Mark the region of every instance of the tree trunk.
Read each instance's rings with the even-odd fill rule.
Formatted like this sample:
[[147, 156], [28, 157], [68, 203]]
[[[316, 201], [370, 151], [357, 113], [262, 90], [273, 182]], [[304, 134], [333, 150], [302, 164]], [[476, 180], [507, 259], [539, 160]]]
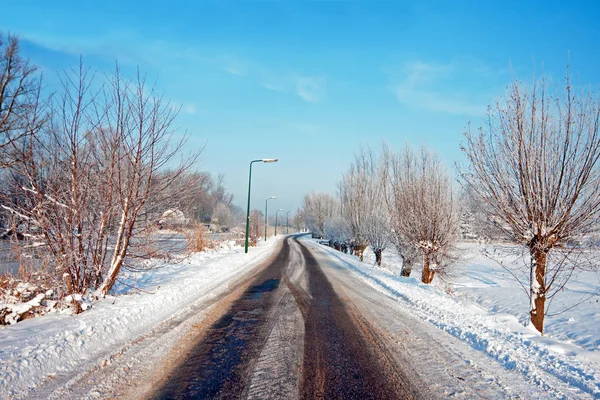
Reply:
[[366, 249], [366, 245], [360, 245], [356, 247], [355, 248], [355, 253], [359, 258], [361, 262], [364, 261], [364, 250]]
[[401, 276], [405, 277], [409, 277], [411, 273], [412, 269], [412, 263], [404, 262], [403, 263], [401, 272]]
[[379, 266], [381, 266], [382, 260], [382, 249], [375, 249], [374, 252], [376, 260], [376, 264]]
[[125, 208], [122, 212], [120, 224], [112, 260], [106, 276], [99, 290], [102, 295], [107, 295], [115, 282], [124, 260], [128, 246], [131, 230], [131, 223], [128, 219], [129, 206], [130, 206], [129, 197], [125, 201]]
[[531, 256], [531, 269], [530, 290], [531, 302], [530, 319], [535, 328], [543, 335], [543, 331], [545, 312], [546, 290], [545, 279], [547, 260], [547, 252], [534, 247], [530, 250]]
[[428, 254], [424, 254], [423, 270], [422, 275], [422, 282], [426, 284], [430, 284], [433, 280], [435, 272], [435, 271], [430, 269], [430, 255]]

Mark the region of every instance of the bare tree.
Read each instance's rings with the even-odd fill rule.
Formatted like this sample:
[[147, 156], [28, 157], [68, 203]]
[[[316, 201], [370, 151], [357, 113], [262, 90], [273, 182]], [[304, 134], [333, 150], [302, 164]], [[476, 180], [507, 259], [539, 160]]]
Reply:
[[211, 223], [215, 224], [220, 230], [228, 230], [234, 226], [235, 220], [234, 216], [229, 206], [223, 203], [218, 203], [215, 208], [213, 214]]
[[342, 179], [338, 186], [342, 215], [346, 220], [352, 232], [353, 246], [355, 252], [362, 262], [364, 251], [369, 243], [367, 233], [367, 221], [373, 217], [373, 201], [374, 187], [376, 187], [377, 171], [377, 161], [370, 148], [365, 149], [361, 148], [355, 155], [348, 171], [342, 175]]
[[[375, 261], [378, 266], [381, 266], [383, 253], [390, 244], [391, 242], [391, 226], [389, 218], [385, 215], [377, 215], [374, 213], [368, 216], [365, 222], [365, 234], [372, 250], [375, 255]], [[378, 206], [377, 210], [388, 211]]]
[[382, 148], [381, 167], [381, 176], [383, 191], [382, 198], [387, 209], [388, 221], [390, 228], [390, 239], [402, 261], [401, 276], [409, 277], [414, 266], [422, 256], [416, 245], [404, 236], [404, 231], [403, 226], [407, 221], [403, 220], [404, 216], [403, 211], [400, 205], [396, 203], [397, 200], [394, 195], [394, 189], [398, 185], [392, 182], [394, 171], [397, 156], [384, 143]]
[[352, 235], [351, 230], [346, 220], [340, 217], [334, 217], [329, 219], [325, 223], [324, 228], [324, 232], [327, 239], [329, 239], [334, 248], [340, 251], [346, 252], [348, 245], [352, 239]]
[[422, 254], [416, 246], [403, 236], [402, 232], [398, 232], [392, 231], [391, 241], [402, 260], [402, 268], [400, 272], [401, 276], [405, 277], [409, 277], [411, 273], [413, 268], [422, 258]]
[[296, 232], [301, 232], [305, 227], [306, 226], [305, 221], [304, 214], [300, 208], [298, 208], [294, 214], [293, 220], [292, 221], [292, 225], [294, 228]]
[[384, 149], [386, 163], [388, 170], [386, 174], [387, 184], [387, 200], [397, 244], [401, 250], [409, 244], [418, 249], [422, 256], [423, 262], [422, 283], [431, 283], [436, 273], [445, 273], [446, 268], [451, 265], [453, 246], [458, 237], [460, 210], [459, 204], [453, 193], [452, 182], [437, 156], [423, 147], [417, 154], [407, 145], [401, 154], [393, 154], [390, 150]]
[[505, 99], [490, 108], [487, 125], [474, 132], [469, 129], [463, 149], [470, 165], [462, 175], [466, 183], [488, 207], [492, 222], [511, 240], [528, 249], [530, 264], [525, 277], [512, 274], [526, 287], [530, 301], [530, 320], [537, 330], [543, 333], [546, 302], [562, 289], [576, 267], [574, 254], [581, 254], [583, 250], [572, 244], [597, 230], [600, 213], [600, 136], [600, 103], [589, 94], [573, 88], [567, 75], [563, 90], [551, 91], [547, 80], [536, 81], [529, 90], [517, 81], [513, 84]]
[[41, 78], [36, 75], [36, 67], [29, 64], [30, 63], [19, 55], [19, 43], [17, 37], [9, 34], [7, 38], [0, 32], [0, 167], [6, 167], [16, 162], [14, 148], [19, 146], [20, 141], [28, 136], [36, 134], [41, 128], [45, 122], [46, 118], [43, 105], [40, 104]]
[[339, 215], [339, 204], [335, 198], [328, 193], [318, 192], [312, 192], [304, 196], [302, 205], [302, 209], [306, 225], [313, 233], [313, 236], [321, 238], [325, 236], [324, 227], [326, 220], [335, 216]]
[[368, 208], [368, 216], [365, 222], [365, 232], [370, 246], [375, 255], [377, 265], [381, 267], [383, 253], [392, 242], [392, 225], [389, 211], [386, 204], [386, 192], [385, 188], [387, 173], [386, 169], [385, 156], [383, 155], [375, 162], [371, 151], [369, 149], [368, 156], [372, 161], [366, 165], [372, 165], [376, 163], [376, 169], [369, 169], [367, 190], [370, 201], [370, 205]]
[[118, 69], [108, 82], [97, 89], [95, 78], [81, 63], [78, 69], [74, 69], [62, 76], [62, 89], [51, 105], [51, 120], [46, 130], [38, 137], [31, 137], [23, 151], [20, 164], [13, 169], [26, 180], [19, 188], [25, 201], [3, 207], [30, 229], [29, 233], [44, 244], [51, 255], [59, 275], [66, 274], [68, 292], [84, 293], [88, 288], [97, 288], [102, 295], [108, 293], [135, 246], [150, 238], [151, 230], [162, 213], [174, 205], [168, 189], [192, 166], [198, 155], [183, 156], [180, 165], [173, 169], [171, 163], [181, 151], [185, 142], [185, 135], [176, 140], [172, 126], [176, 113], [155, 93], [154, 88], [148, 88], [143, 77], [138, 74], [137, 79], [131, 82], [121, 76]]
[[252, 209], [249, 217], [250, 221], [249, 229], [250, 245], [252, 246], [256, 246], [260, 237], [262, 237], [262, 233], [264, 229], [264, 215], [261, 210], [256, 209]]
[[180, 205], [181, 211], [190, 219], [198, 222], [207, 223], [211, 223], [212, 218], [219, 204], [223, 204], [233, 210], [233, 195], [227, 192], [225, 185], [225, 177], [222, 173], [215, 177], [208, 172], [195, 172], [186, 173], [171, 190], [172, 194], [183, 198]]

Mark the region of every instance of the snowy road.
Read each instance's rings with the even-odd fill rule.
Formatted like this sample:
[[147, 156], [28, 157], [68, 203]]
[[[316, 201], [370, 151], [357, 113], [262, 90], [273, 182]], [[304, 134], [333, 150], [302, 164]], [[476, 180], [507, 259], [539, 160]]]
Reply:
[[278, 255], [263, 271], [227, 312], [209, 330], [205, 337], [195, 345], [180, 367], [175, 370], [161, 389], [155, 394], [155, 398], [343, 398], [378, 399], [419, 398], [418, 390], [392, 360], [366, 321], [336, 293], [311, 252], [295, 238], [288, 238], [284, 242]]
[[409, 398], [544, 398], [546, 394], [537, 392], [519, 373], [504, 369], [463, 342], [421, 320], [407, 314], [397, 301], [368, 287], [349, 270], [340, 259], [310, 241], [287, 238], [278, 255], [195, 345], [183, 361], [154, 393], [154, 398], [308, 398], [404, 399]]

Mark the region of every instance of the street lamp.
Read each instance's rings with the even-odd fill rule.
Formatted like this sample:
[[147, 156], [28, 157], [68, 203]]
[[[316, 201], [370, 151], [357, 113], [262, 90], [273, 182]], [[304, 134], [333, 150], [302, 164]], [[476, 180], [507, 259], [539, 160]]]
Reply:
[[254, 160], [250, 162], [249, 175], [248, 195], [247, 210], [246, 224], [245, 241], [245, 253], [248, 253], [248, 245], [249, 225], [250, 203], [251, 184], [252, 168], [252, 164], [256, 162], [260, 162], [269, 163], [276, 162], [279, 160], [275, 158], [271, 158], [269, 159], [260, 159]]
[[278, 198], [276, 196], [272, 196], [268, 198], [266, 198], [265, 203], [265, 242], [267, 239], [267, 228], [268, 218], [267, 220], [268, 212], [268, 200], [274, 199]]
[[278, 209], [276, 212], [276, 219], [275, 232], [275, 236], [277, 235], [277, 231], [278, 219], [278, 212], [281, 211], [285, 211], [282, 209]]
[[293, 211], [288, 211], [286, 214], [286, 225], [287, 229], [286, 230], [286, 234], [289, 234], [289, 213]]

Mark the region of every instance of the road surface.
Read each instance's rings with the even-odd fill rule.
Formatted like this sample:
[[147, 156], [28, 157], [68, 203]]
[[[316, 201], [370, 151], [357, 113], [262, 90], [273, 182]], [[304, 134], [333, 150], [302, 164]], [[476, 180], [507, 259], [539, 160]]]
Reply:
[[285, 239], [278, 254], [233, 304], [229, 310], [214, 324], [154, 394], [155, 399], [267, 398], [388, 399], [422, 398], [421, 391], [387, 351], [376, 329], [359, 314], [348, 298], [335, 289], [336, 282], [332, 282], [309, 249], [295, 237]]
[[349, 257], [312, 241], [292, 236], [284, 239], [279, 248], [267, 262], [230, 282], [227, 289], [219, 290], [118, 350], [113, 351], [108, 360], [74, 377], [57, 377], [56, 382], [37, 388], [35, 398], [62, 399], [81, 398], [172, 399], [459, 399], [547, 398], [546, 393], [538, 390], [517, 371], [502, 368], [495, 360], [423, 319], [410, 313], [403, 303], [372, 288], [347, 264]]

